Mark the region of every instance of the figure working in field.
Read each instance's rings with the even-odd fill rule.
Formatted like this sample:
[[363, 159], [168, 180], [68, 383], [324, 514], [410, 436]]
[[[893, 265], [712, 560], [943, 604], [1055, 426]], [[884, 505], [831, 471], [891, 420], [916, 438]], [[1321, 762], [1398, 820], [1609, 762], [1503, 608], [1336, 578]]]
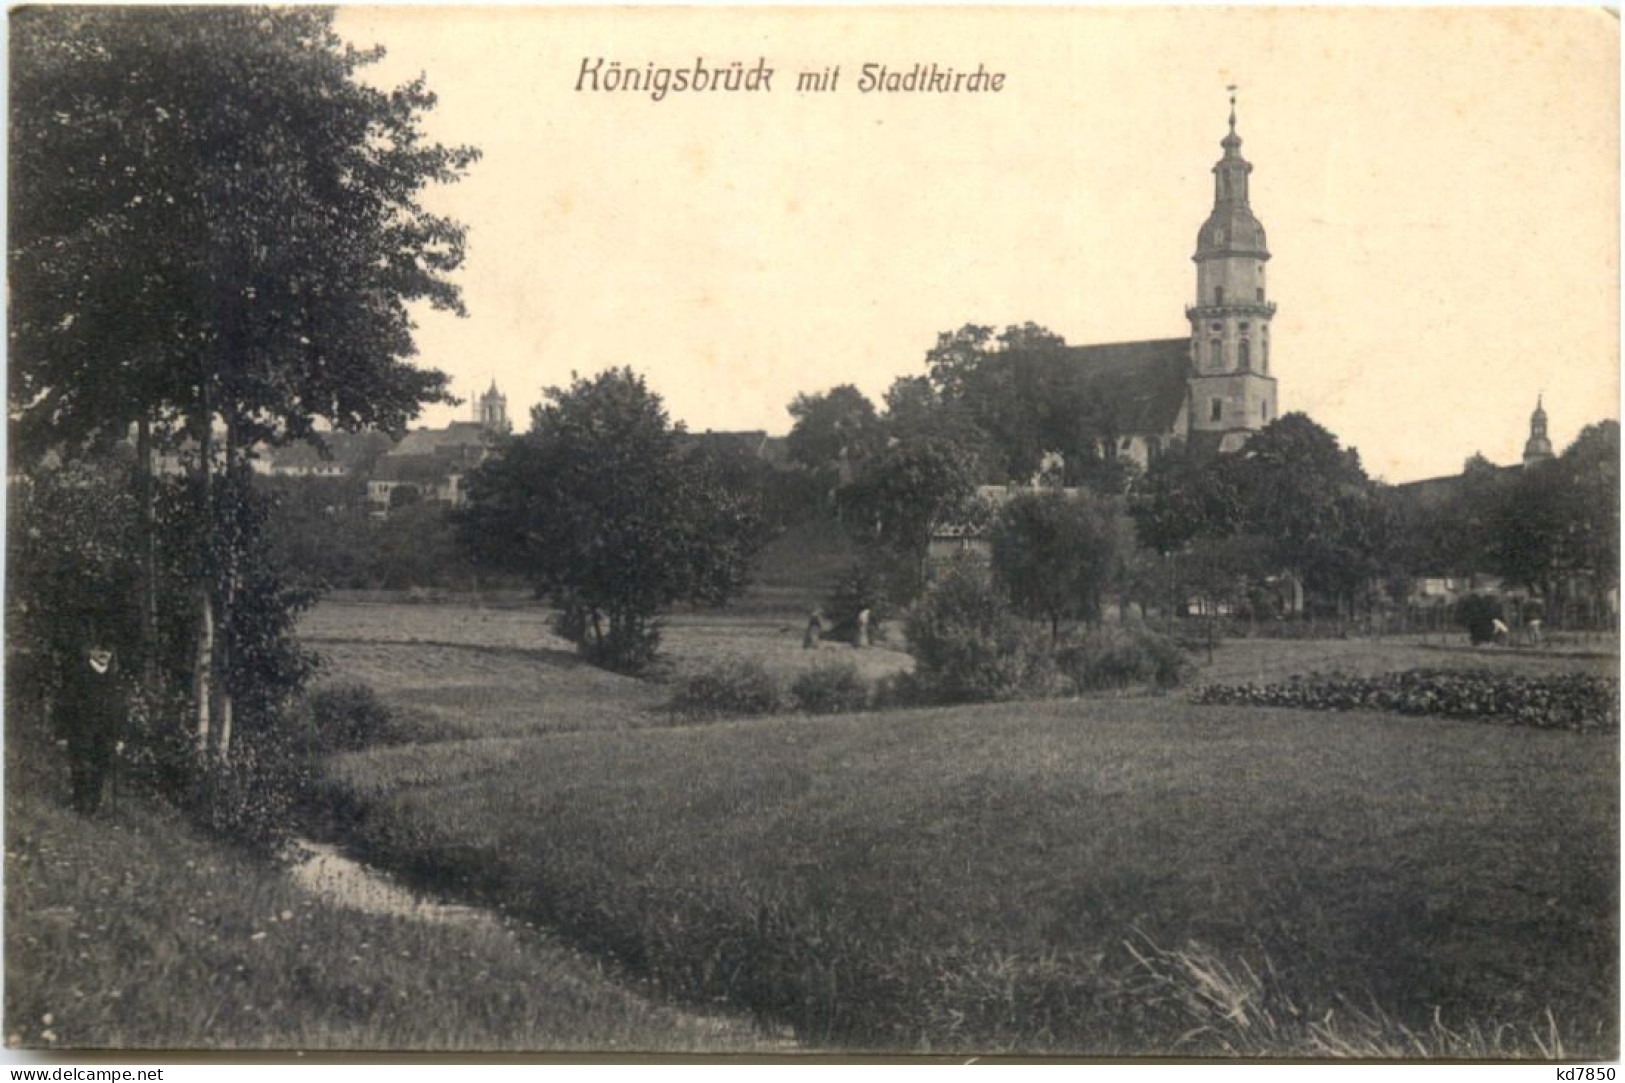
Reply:
[[68, 746], [73, 807], [81, 813], [93, 813], [100, 807], [123, 719], [124, 705], [116, 653], [92, 632], [65, 660], [56, 712], [57, 725]]
[[815, 609], [810, 613], [808, 623], [804, 634], [803, 649], [814, 649], [820, 645], [823, 633], [823, 617], [821, 611]]
[[867, 648], [871, 643], [870, 623], [871, 613], [868, 608], [864, 608], [857, 614], [854, 641], [855, 647], [859, 649]]
[[1501, 618], [1497, 617], [1492, 620], [1492, 640], [1498, 644], [1510, 644], [1510, 630], [1508, 626]]
[[1524, 612], [1524, 625], [1525, 641], [1532, 646], [1539, 647], [1542, 643], [1543, 619], [1543, 608], [1539, 600], [1531, 600], [1526, 606]]

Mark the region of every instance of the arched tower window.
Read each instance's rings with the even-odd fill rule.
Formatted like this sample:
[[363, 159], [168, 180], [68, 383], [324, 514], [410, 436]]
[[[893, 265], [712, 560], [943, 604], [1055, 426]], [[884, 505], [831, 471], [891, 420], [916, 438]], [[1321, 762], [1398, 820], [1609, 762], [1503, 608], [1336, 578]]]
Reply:
[[1269, 370], [1269, 342], [1268, 329], [1267, 326], [1263, 329], [1262, 340], [1262, 369], [1264, 374], [1268, 376]]
[[1224, 286], [1215, 286], [1215, 305], [1224, 305]]
[[1238, 368], [1244, 371], [1250, 370], [1250, 346], [1248, 338], [1240, 338], [1238, 345]]
[[1210, 367], [1217, 369], [1223, 368], [1224, 359], [1223, 354], [1223, 343], [1222, 339], [1215, 337], [1210, 340], [1210, 348], [1209, 359]]

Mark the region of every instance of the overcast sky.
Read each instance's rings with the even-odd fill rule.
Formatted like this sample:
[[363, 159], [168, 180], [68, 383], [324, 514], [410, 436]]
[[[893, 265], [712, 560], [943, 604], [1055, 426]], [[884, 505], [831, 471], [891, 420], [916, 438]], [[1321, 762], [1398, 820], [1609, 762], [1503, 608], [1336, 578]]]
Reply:
[[[1281, 410], [1303, 410], [1360, 450], [1371, 473], [1396, 481], [1456, 471], [1475, 449], [1502, 463], [1517, 460], [1537, 393], [1543, 392], [1559, 449], [1587, 422], [1618, 415], [1618, 22], [1604, 11], [1404, 10], [595, 10], [345, 9], [338, 26], [352, 41], [389, 48], [374, 77], [396, 82], [423, 72], [441, 100], [428, 125], [436, 139], [477, 145], [485, 156], [463, 183], [435, 192], [430, 203], [470, 225], [466, 321], [427, 312], [420, 323], [421, 362], [449, 371], [464, 398], [498, 381], [520, 426], [544, 387], [622, 363], [637, 368], [690, 428], [788, 430], [793, 395], [853, 382], [877, 400], [896, 376], [919, 373], [937, 333], [965, 323], [1039, 322], [1076, 344], [1185, 336], [1196, 232], [1209, 210], [1229, 83], [1240, 83], [1239, 131], [1252, 164], [1252, 206], [1269, 233], [1273, 352]], [[777, 70], [771, 94], [584, 93], [574, 90], [584, 56], [635, 67], [766, 62]], [[857, 75], [870, 62], [905, 70], [917, 63], [1006, 74], [1000, 94], [859, 94]], [[835, 93], [796, 94], [796, 73], [841, 65]], [[430, 411], [430, 424], [466, 415], [467, 408]]]

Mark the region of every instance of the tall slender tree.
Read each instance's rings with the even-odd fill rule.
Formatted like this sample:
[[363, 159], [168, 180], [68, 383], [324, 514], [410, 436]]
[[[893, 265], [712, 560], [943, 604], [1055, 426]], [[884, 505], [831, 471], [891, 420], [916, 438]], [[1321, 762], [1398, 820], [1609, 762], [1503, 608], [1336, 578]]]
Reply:
[[[444, 374], [412, 366], [414, 301], [462, 313], [458, 289], [447, 277], [464, 259], [464, 228], [418, 202], [425, 186], [460, 178], [478, 152], [424, 141], [420, 121], [436, 101], [421, 79], [387, 92], [361, 82], [356, 73], [383, 53], [353, 49], [336, 36], [332, 10], [305, 8], [40, 8], [21, 11], [12, 19], [9, 385], [15, 448], [23, 457], [120, 437], [136, 424], [150, 445], [188, 443], [202, 519], [236, 503], [215, 499], [216, 477], [237, 470], [250, 447], [309, 436], [321, 420], [337, 428], [401, 430], [426, 402], [449, 401]], [[230, 718], [230, 689], [214, 679], [232, 668], [221, 654], [243, 570], [227, 547], [209, 575], [199, 566], [196, 595], [195, 725], [201, 744], [227, 756], [231, 737], [212, 723]]]

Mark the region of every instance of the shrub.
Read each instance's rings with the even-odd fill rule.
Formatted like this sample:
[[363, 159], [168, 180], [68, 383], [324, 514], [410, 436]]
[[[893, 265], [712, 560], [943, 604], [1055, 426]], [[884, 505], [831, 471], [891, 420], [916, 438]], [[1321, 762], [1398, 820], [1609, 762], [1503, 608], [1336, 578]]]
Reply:
[[1093, 628], [1069, 640], [1057, 654], [1058, 667], [1080, 691], [1127, 688], [1140, 685], [1156, 689], [1175, 688], [1184, 682], [1193, 670], [1184, 650], [1178, 642], [1153, 630], [1141, 627], [1103, 626]]
[[1458, 604], [1456, 613], [1457, 623], [1465, 627], [1473, 644], [1490, 643], [1494, 638], [1493, 622], [1501, 616], [1501, 605], [1496, 599], [1483, 595], [1471, 594]]
[[1193, 703], [1301, 708], [1315, 710], [1369, 709], [1415, 715], [1493, 719], [1545, 729], [1617, 730], [1619, 721], [1619, 680], [1586, 674], [1539, 677], [1522, 677], [1485, 671], [1441, 671], [1416, 669], [1403, 672], [1365, 677], [1314, 674], [1271, 685], [1208, 685], [1193, 691]]
[[951, 566], [909, 613], [906, 624], [909, 646], [917, 661], [915, 684], [924, 697], [935, 702], [972, 702], [1045, 694], [1053, 686], [1054, 668], [1043, 635], [1011, 614], [1005, 597], [989, 580], [984, 570], [967, 563], [958, 563]]
[[329, 685], [313, 692], [306, 698], [307, 746], [314, 755], [355, 750], [375, 744], [398, 743], [405, 739], [390, 711], [369, 686], [357, 682]]
[[757, 661], [734, 659], [720, 662], [682, 678], [670, 705], [672, 714], [688, 720], [706, 720], [734, 716], [767, 715], [777, 713], [783, 707], [783, 696], [779, 681]]
[[830, 714], [862, 711], [867, 707], [869, 698], [868, 688], [855, 665], [849, 661], [830, 664], [820, 664], [798, 675], [791, 684], [790, 692], [799, 708], [810, 714]]
[[869, 633], [872, 641], [883, 637], [883, 622], [891, 618], [919, 593], [920, 568], [912, 557], [901, 557], [881, 551], [870, 551], [844, 570], [824, 602], [828, 638], [849, 643], [855, 642], [859, 612], [866, 609], [870, 611]]
[[875, 682], [871, 705], [874, 710], [879, 711], [927, 706], [931, 705], [931, 698], [914, 672], [900, 672], [882, 678]]
[[606, 622], [587, 607], [573, 601], [567, 601], [554, 619], [553, 628], [558, 635], [576, 644], [578, 654], [591, 664], [613, 671], [636, 675], [645, 672], [655, 662], [661, 638], [661, 626], [659, 620], [631, 615]]
[[314, 779], [312, 763], [283, 716], [248, 721], [240, 738], [234, 741], [230, 761], [203, 764], [193, 759], [195, 780], [190, 799], [191, 813], [208, 829], [252, 850], [275, 852], [291, 839], [299, 812], [310, 796]]

